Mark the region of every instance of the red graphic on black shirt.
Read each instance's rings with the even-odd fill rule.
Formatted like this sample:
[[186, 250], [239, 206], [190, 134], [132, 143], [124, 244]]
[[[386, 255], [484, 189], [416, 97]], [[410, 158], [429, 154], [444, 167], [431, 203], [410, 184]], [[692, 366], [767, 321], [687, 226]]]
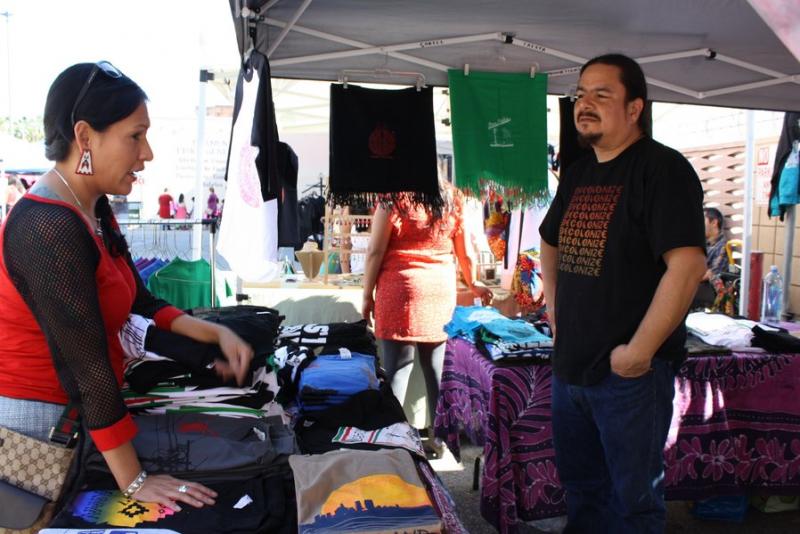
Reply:
[[372, 158], [389, 159], [392, 157], [396, 148], [396, 136], [394, 132], [387, 128], [385, 124], [379, 123], [372, 132], [369, 137], [369, 144], [370, 154]]
[[623, 188], [619, 186], [585, 186], [576, 188], [559, 227], [559, 270], [566, 272], [595, 277], [600, 277], [608, 236], [608, 227], [620, 197]]

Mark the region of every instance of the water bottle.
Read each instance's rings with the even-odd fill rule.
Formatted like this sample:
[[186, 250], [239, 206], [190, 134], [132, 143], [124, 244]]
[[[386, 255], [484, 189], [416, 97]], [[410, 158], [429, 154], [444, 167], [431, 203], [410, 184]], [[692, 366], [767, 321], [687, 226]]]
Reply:
[[763, 280], [762, 295], [761, 318], [761, 322], [768, 323], [775, 323], [779, 322], [781, 318], [783, 299], [782, 291], [783, 281], [779, 273], [776, 265], [772, 265], [769, 271]]

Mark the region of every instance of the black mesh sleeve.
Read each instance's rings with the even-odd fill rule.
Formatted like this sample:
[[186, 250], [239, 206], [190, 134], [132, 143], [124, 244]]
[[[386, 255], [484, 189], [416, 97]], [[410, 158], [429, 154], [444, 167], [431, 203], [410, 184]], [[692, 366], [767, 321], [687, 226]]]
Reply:
[[80, 403], [83, 417], [90, 430], [103, 429], [122, 419], [127, 413], [109, 360], [106, 334], [100, 306], [95, 274], [100, 258], [100, 252], [85, 223], [78, 215], [66, 207], [22, 198], [9, 215], [5, 230], [2, 253], [9, 276], [35, 317], [46, 338], [60, 382], [71, 400]]

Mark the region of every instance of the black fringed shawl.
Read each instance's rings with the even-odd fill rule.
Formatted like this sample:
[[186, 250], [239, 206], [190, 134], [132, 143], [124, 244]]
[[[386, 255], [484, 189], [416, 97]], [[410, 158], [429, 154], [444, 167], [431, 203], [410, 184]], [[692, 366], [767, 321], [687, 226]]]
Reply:
[[421, 204], [434, 209], [441, 208], [443, 203], [438, 184], [432, 88], [424, 88], [419, 91], [414, 88], [395, 90], [368, 89], [350, 84], [346, 89], [341, 84], [331, 84], [330, 156], [330, 174], [328, 202], [335, 206], [360, 202], [389, 204], [405, 197], [415, 204]]

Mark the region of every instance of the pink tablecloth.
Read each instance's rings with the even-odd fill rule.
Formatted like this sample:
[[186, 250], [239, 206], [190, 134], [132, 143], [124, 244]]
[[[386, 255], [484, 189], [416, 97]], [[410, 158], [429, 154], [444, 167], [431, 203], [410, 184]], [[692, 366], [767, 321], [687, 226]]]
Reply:
[[[668, 499], [694, 499], [727, 494], [739, 494], [758, 488], [773, 494], [800, 494], [800, 355], [736, 353], [728, 356], [692, 356], [677, 375], [673, 422], [666, 450], [666, 495]], [[481, 514], [502, 532], [514, 532], [516, 523], [565, 514], [565, 497], [558, 478], [552, 446], [550, 390], [551, 368], [539, 365], [497, 366], [478, 352], [474, 345], [461, 339], [448, 341], [441, 391], [435, 422], [436, 435], [446, 440], [455, 455], [459, 455], [459, 432], [464, 431], [473, 443], [484, 446], [484, 470], [482, 476]]]

